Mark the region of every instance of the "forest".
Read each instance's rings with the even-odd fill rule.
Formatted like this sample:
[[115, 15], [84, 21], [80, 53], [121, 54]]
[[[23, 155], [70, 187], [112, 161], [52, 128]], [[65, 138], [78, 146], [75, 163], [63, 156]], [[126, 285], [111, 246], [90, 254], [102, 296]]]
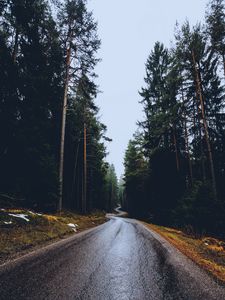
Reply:
[[131, 216], [143, 218], [155, 223], [185, 228], [189, 230], [224, 235], [225, 217], [225, 34], [225, 5], [223, 0], [210, 0], [206, 9], [204, 23], [198, 23], [193, 27], [187, 19], [183, 24], [176, 23], [172, 45], [168, 49], [162, 42], [156, 42], [146, 62], [144, 83], [139, 92], [139, 101], [145, 117], [137, 123], [137, 129], [129, 143], [124, 157], [125, 177], [118, 182], [114, 166], [107, 163], [107, 144], [112, 141], [107, 135], [107, 126], [100, 121], [99, 110], [95, 100], [100, 90], [96, 82], [97, 75], [94, 69], [99, 62], [98, 51], [102, 43], [98, 36], [98, 27], [92, 12], [87, 9], [87, 0], [33, 0], [1, 0], [0, 5], [0, 141], [0, 203], [2, 207], [8, 206], [27, 207], [42, 211], [59, 211], [67, 209], [84, 213], [97, 209], [111, 211], [120, 200]]
[[144, 114], [144, 118], [138, 122], [138, 127], [133, 137], [129, 142], [124, 159], [125, 171], [125, 188], [123, 198], [123, 207], [129, 211], [131, 215], [147, 219], [155, 223], [183, 228], [190, 232], [209, 233], [225, 236], [225, 94], [225, 5], [223, 0], [210, 0], [206, 9], [204, 22], [191, 26], [188, 20], [181, 24], [176, 23], [173, 42], [169, 49], [162, 42], [156, 42], [147, 60], [145, 67], [146, 71], [144, 79], [145, 85], [139, 90], [140, 100]]
[[95, 82], [96, 76], [95, 67], [99, 60], [97, 53], [100, 46], [97, 30], [97, 25], [92, 13], [87, 10], [87, 0], [60, 1], [48, 0], [0, 0], [0, 157], [0, 203], [2, 207], [27, 207], [42, 211], [53, 211], [65, 209], [75, 210], [85, 213], [94, 209], [111, 210], [117, 201], [117, 180], [114, 167], [106, 162], [106, 144], [112, 140], [106, 136], [106, 126], [100, 122], [98, 114], [99, 110], [95, 102], [99, 89]]
[[[188, 299], [193, 300], [225, 300], [225, 0], [184, 1], [76, 0], [0, 0], [0, 299], [93, 300], [123, 299], [138, 300]], [[184, 21], [176, 22], [176, 16]], [[208, 2], [205, 12], [203, 5]]]

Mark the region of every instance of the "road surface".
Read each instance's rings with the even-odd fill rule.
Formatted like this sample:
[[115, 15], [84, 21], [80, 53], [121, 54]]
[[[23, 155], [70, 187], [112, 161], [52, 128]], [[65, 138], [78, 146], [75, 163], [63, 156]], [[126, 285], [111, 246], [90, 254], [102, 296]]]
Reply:
[[205, 300], [211, 299], [220, 300], [225, 299], [225, 288], [220, 286], [203, 271], [163, 239], [136, 221], [120, 218], [113, 218], [108, 222], [98, 227], [53, 244], [0, 267], [0, 299], [9, 300], [29, 299], [48, 300], [58, 299], [62, 300], [79, 299], [107, 300], [114, 299], [123, 300], [128, 299], [141, 300], [178, 299]]

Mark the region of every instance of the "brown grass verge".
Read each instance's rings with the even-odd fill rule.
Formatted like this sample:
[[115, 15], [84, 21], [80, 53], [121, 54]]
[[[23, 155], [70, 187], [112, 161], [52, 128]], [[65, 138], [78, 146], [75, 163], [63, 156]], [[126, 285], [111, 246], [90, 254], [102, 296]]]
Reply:
[[[88, 215], [81, 215], [69, 212], [64, 212], [61, 214], [46, 215], [48, 214], [40, 214], [30, 211], [15, 209], [9, 209], [5, 210], [0, 210], [0, 264], [4, 263], [9, 260], [16, 258], [32, 250], [38, 249], [40, 247], [51, 243], [52, 242], [68, 236], [96, 226], [106, 222], [105, 213], [97, 211]], [[25, 215], [25, 218], [29, 219], [29, 222], [22, 218], [21, 218], [21, 214]], [[20, 217], [16, 217], [9, 214], [20, 216]], [[73, 225], [71, 227], [67, 224]]]
[[212, 275], [221, 282], [225, 284], [225, 242], [210, 237], [206, 237], [199, 239], [186, 234], [182, 231], [174, 229], [156, 225], [150, 224], [143, 222], [145, 226], [146, 226], [158, 233], [193, 261]]

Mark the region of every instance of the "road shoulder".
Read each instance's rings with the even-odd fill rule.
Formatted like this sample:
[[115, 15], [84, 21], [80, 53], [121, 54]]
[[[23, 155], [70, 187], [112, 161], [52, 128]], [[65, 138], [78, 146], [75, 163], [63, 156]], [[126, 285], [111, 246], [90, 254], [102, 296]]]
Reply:
[[143, 222], [139, 222], [147, 228], [164, 238], [168, 242], [181, 252], [183, 254], [190, 259], [200, 267], [205, 270], [208, 274], [218, 281], [223, 285], [225, 284], [225, 250], [222, 241], [209, 237], [199, 239], [192, 236], [188, 235], [181, 231], [176, 229], [159, 226]]
[[64, 212], [60, 214], [48, 215], [50, 214], [42, 214], [32, 211], [16, 209], [12, 210], [1, 209], [0, 214], [0, 265], [29, 253], [45, 246], [50, 245], [56, 242], [78, 234], [83, 231], [97, 226], [104, 223], [108, 220], [106, 217], [104, 212], [96, 212], [86, 215], [81, 215], [69, 212]]

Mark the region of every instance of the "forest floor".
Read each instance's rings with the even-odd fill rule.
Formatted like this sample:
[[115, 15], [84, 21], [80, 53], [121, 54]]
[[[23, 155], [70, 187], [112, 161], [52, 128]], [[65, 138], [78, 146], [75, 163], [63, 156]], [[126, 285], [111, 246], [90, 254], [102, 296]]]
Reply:
[[16, 258], [32, 250], [33, 250], [57, 240], [67, 237], [72, 234], [97, 226], [107, 221], [105, 214], [106, 213], [97, 211], [87, 215], [81, 215], [69, 212], [64, 212], [60, 214], [42, 214], [27, 210], [17, 209], [0, 209], [0, 264], [4, 263], [9, 260]]
[[207, 237], [197, 238], [193, 236], [187, 234], [180, 230], [178, 230], [161, 226], [150, 224], [143, 222], [145, 226], [146, 226], [153, 230], [162, 236], [179, 250], [193, 261], [203, 268], [210, 274], [212, 275], [220, 281], [225, 282], [225, 242], [211, 237]]

